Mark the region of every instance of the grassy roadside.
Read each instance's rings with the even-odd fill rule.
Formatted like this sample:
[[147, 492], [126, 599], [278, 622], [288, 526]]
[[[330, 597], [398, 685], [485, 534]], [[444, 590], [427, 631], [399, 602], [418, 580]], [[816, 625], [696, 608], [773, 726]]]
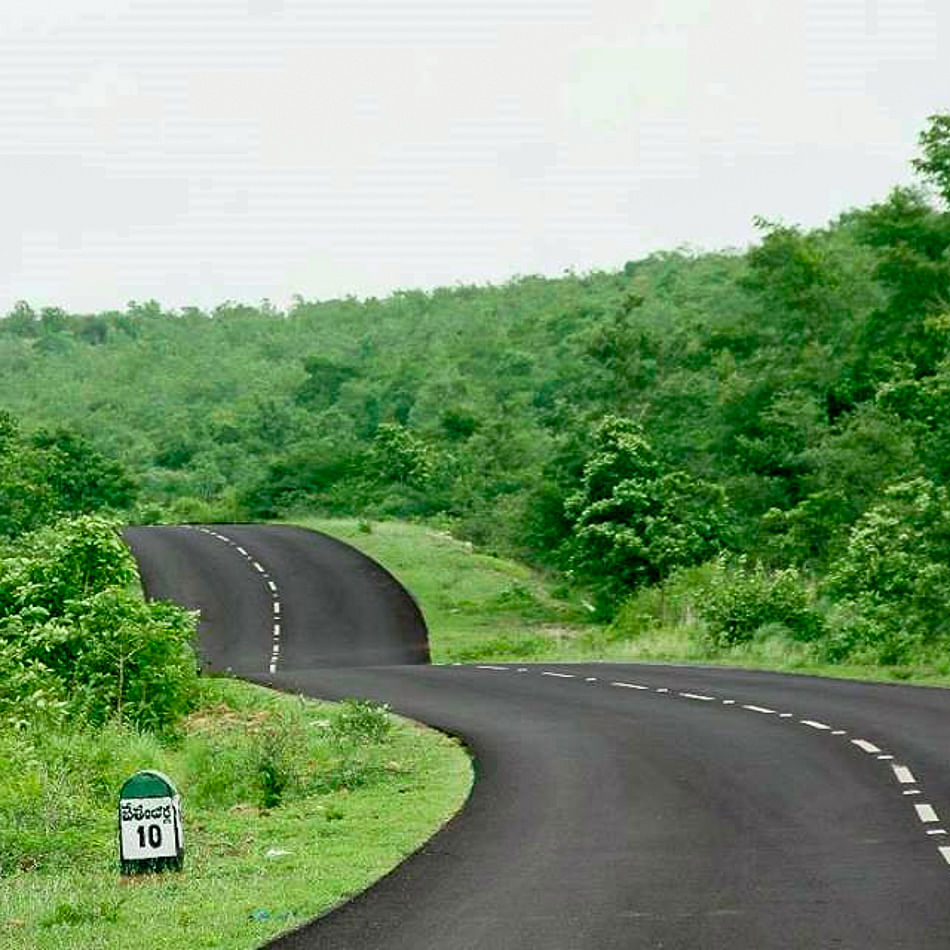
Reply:
[[428, 621], [433, 662], [594, 662], [598, 661], [684, 663], [741, 667], [842, 678], [950, 686], [950, 672], [945, 668], [890, 667], [817, 663], [801, 644], [765, 639], [726, 649], [711, 649], [696, 623], [642, 626], [635, 636], [620, 623], [610, 627], [592, 622], [583, 603], [555, 583], [519, 563], [475, 552], [469, 544], [428, 526], [398, 522], [363, 522], [352, 519], [328, 519], [302, 516], [293, 522], [324, 532], [354, 545], [384, 565], [415, 594]]
[[[164, 746], [146, 736], [96, 734], [79, 753], [71, 736], [70, 763], [83, 756], [90, 775], [65, 774], [66, 749], [56, 750], [56, 736], [33, 737], [42, 745], [42, 762], [29, 763], [29, 738], [7, 739], [5, 764], [0, 764], [0, 810], [7, 822], [20, 822], [18, 844], [33, 847], [0, 881], [0, 945], [7, 950], [189, 950], [202, 947], [236, 950], [255, 947], [289, 927], [294, 927], [364, 889], [428, 839], [465, 802], [472, 780], [471, 762], [455, 740], [364, 704], [331, 705], [282, 695], [234, 680], [207, 680], [201, 712], [189, 718], [182, 741]], [[185, 805], [186, 869], [181, 873], [120, 880], [116, 869], [115, 811], [118, 780], [138, 768], [159, 768], [177, 780]], [[20, 812], [1, 797], [15, 787], [19, 771]], [[75, 821], [64, 819], [61, 811], [73, 805]], [[79, 789], [72, 800], [62, 784]]]
[[329, 519], [301, 516], [292, 522], [332, 535], [356, 547], [386, 567], [413, 593], [423, 610], [430, 629], [431, 656], [435, 663], [469, 662], [488, 658], [547, 659], [589, 656], [589, 636], [595, 628], [586, 622], [587, 611], [579, 601], [560, 596], [557, 586], [522, 564], [474, 551], [471, 545], [435, 528], [403, 522], [363, 522], [352, 519]]

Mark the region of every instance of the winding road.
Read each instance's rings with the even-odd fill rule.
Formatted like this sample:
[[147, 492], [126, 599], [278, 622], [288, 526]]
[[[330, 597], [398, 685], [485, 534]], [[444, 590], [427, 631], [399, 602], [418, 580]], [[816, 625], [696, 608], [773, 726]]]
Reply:
[[632, 950], [688, 950], [946, 950], [950, 945], [950, 691], [713, 668], [630, 664], [429, 666], [425, 624], [413, 600], [388, 573], [351, 548], [323, 535], [282, 525], [128, 528], [126, 537], [140, 565], [147, 593], [202, 609], [201, 644], [206, 663], [273, 686], [325, 698], [360, 696], [387, 702], [396, 711], [465, 737], [476, 758], [477, 779], [468, 806], [417, 853], [360, 897], [268, 946], [285, 950]]

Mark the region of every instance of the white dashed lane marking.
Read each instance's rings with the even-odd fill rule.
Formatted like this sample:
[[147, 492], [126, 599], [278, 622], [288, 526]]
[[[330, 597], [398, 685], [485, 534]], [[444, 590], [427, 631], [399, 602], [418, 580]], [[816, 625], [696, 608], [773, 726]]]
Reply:
[[[227, 544], [233, 548], [265, 579], [272, 596], [273, 604], [272, 610], [275, 620], [281, 616], [281, 606], [278, 594], [278, 588], [275, 582], [269, 578], [269, 574], [263, 565], [258, 561], [242, 546], [232, 539], [223, 534], [200, 526], [198, 530]], [[272, 646], [268, 667], [270, 674], [276, 673], [280, 650], [281, 627], [279, 623], [273, 625]]]
[[[889, 762], [896, 781], [902, 785], [916, 784], [917, 780], [907, 765], [893, 764], [894, 755], [882, 752], [881, 748], [871, 741], [862, 738], [849, 740], [850, 744], [881, 761]], [[623, 681], [610, 681], [610, 686], [631, 690], [676, 696], [681, 698], [706, 702], [716, 702], [719, 697], [684, 691], [671, 692], [668, 687], [656, 687]], [[826, 732], [834, 737], [847, 736], [847, 730], [834, 728], [830, 725], [814, 719], [797, 719], [798, 723], [815, 731]], [[922, 803], [914, 805], [919, 821], [927, 826], [939, 823], [940, 819], [932, 805]], [[768, 716], [776, 716], [781, 719], [795, 719], [793, 712], [778, 712], [772, 708], [753, 704], [741, 704], [741, 709]], [[567, 673], [550, 670], [541, 670], [540, 675], [567, 680], [581, 678], [579, 674]], [[926, 836], [933, 838], [947, 837], [950, 833], [943, 827], [933, 827], [924, 829]], [[950, 846], [941, 846], [937, 850], [950, 866]], [[510, 671], [509, 667], [481, 664], [476, 669]], [[922, 794], [919, 788], [901, 790], [903, 796], [916, 796]], [[718, 700], [725, 706], [737, 706], [737, 700], [731, 698]], [[598, 683], [598, 677], [590, 676], [582, 678], [585, 683]], [[521, 667], [516, 670], [520, 673], [532, 672], [528, 667]]]
[[902, 784], [916, 784], [916, 780], [913, 774], [909, 768], [903, 765], [892, 765], [891, 767], [898, 782]]

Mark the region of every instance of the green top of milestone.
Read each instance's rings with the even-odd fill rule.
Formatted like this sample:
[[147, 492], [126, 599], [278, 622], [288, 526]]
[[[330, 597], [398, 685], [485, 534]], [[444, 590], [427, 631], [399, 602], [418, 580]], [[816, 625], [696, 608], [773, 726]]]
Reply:
[[175, 797], [178, 793], [174, 784], [170, 778], [163, 773], [155, 770], [144, 770], [136, 773], [125, 781], [120, 791], [120, 799], [143, 798], [154, 798]]

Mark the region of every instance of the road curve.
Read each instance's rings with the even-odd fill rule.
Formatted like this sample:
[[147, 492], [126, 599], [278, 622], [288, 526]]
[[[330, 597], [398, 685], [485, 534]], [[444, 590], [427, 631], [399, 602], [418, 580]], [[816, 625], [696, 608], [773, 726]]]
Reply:
[[123, 534], [137, 560], [146, 594], [152, 598], [167, 598], [201, 611], [199, 634], [204, 662], [212, 670], [254, 673], [283, 665], [289, 655], [297, 667], [428, 663], [429, 654], [426, 624], [414, 599], [385, 569], [352, 547], [323, 534], [292, 526], [238, 524], [234, 525], [128, 527]]
[[[660, 948], [690, 950], [821, 950], [825, 948], [947, 950], [950, 936], [950, 691], [709, 668], [599, 664], [567, 666], [501, 665], [433, 667], [422, 664], [418, 622], [404, 605], [406, 628], [364, 629], [351, 613], [378, 591], [364, 569], [339, 572], [331, 583], [306, 579], [303, 564], [327, 564], [339, 549], [318, 534], [271, 527], [215, 526], [210, 534], [194, 528], [130, 529], [129, 541], [144, 570], [147, 592], [206, 607], [201, 643], [211, 666], [230, 666], [255, 680], [321, 697], [366, 696], [388, 702], [400, 712], [465, 736], [476, 756], [478, 779], [468, 806], [418, 853], [356, 900], [270, 945], [285, 950], [467, 950]], [[280, 589], [288, 624], [276, 665], [272, 663], [273, 598], [256, 594], [263, 573]], [[392, 641], [408, 658], [381, 660]], [[345, 643], [354, 643], [352, 666], [345, 666]]]

